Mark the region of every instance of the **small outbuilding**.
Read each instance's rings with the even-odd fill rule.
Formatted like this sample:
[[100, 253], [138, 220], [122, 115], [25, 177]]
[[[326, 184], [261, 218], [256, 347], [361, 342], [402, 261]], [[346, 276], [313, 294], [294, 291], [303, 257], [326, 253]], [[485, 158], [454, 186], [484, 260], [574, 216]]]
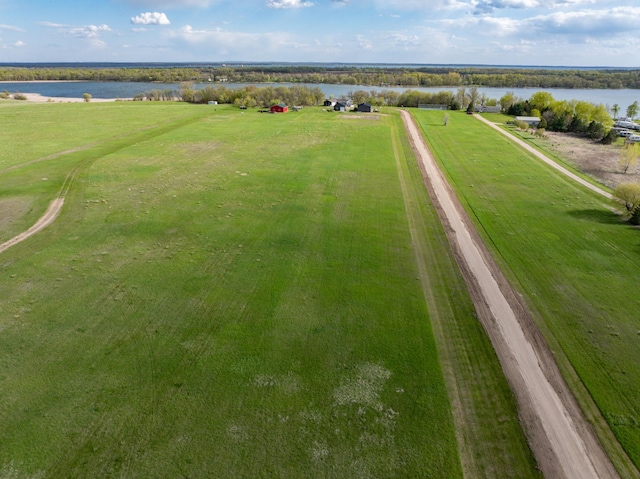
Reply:
[[368, 112], [368, 113], [372, 112], [372, 108], [371, 104], [367, 103], [360, 103], [362, 104], [358, 104], [357, 109], [358, 112]]
[[521, 121], [528, 124], [529, 126], [533, 128], [537, 128], [541, 120], [539, 117], [531, 116], [516, 116], [514, 121]]
[[336, 101], [334, 100], [326, 99], [323, 104], [325, 108], [326, 107], [333, 107], [335, 105]]
[[272, 113], [281, 113], [288, 112], [288, 106], [282, 103], [281, 103], [271, 106], [270, 111]]
[[347, 110], [347, 105], [344, 103], [340, 102], [336, 102], [333, 108], [334, 108], [334, 111], [339, 111], [343, 112]]

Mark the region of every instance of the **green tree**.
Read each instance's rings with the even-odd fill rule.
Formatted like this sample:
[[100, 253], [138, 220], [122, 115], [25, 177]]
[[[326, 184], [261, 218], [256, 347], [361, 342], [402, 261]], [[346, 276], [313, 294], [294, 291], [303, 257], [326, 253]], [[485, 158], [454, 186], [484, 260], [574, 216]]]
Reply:
[[627, 212], [632, 213], [640, 204], [640, 184], [636, 183], [622, 183], [617, 186], [613, 192], [614, 197], [625, 206]]
[[614, 119], [617, 118], [618, 114], [620, 110], [620, 108], [618, 104], [617, 103], [612, 106], [612, 110], [614, 118]]
[[84, 93], [83, 96], [84, 101], [86, 102], [90, 102], [92, 98], [92, 95], [89, 93]]
[[516, 98], [514, 92], [510, 91], [508, 91], [500, 98], [499, 102], [501, 106], [502, 111], [506, 113], [512, 106], [516, 101]]
[[531, 109], [536, 109], [542, 112], [552, 107], [554, 101], [553, 97], [550, 92], [540, 91], [535, 93], [530, 97], [529, 104]]
[[640, 207], [636, 206], [633, 211], [632, 211], [630, 219], [629, 217], [629, 222], [634, 225], [640, 225]]
[[611, 128], [601, 140], [602, 144], [609, 145], [615, 142], [618, 138], [616, 130], [612, 129]]
[[467, 111], [475, 111], [476, 104], [479, 102], [480, 95], [479, 95], [477, 87], [473, 86], [474, 87], [471, 87], [467, 96], [469, 102], [467, 107]]
[[626, 174], [629, 170], [633, 170], [637, 164], [640, 151], [640, 146], [636, 143], [631, 144], [627, 143], [623, 148], [620, 153], [619, 165], [623, 173]]
[[606, 108], [606, 106], [602, 104], [598, 104], [595, 108], [592, 113], [592, 120], [596, 121], [600, 123], [606, 128], [610, 128], [614, 123]]
[[592, 139], [598, 141], [602, 140], [605, 136], [606, 130], [603, 124], [594, 120], [592, 120], [587, 129], [587, 136]]
[[633, 119], [635, 118], [638, 113], [638, 110], [639, 106], [637, 101], [634, 101], [632, 104], [627, 107], [627, 116]]

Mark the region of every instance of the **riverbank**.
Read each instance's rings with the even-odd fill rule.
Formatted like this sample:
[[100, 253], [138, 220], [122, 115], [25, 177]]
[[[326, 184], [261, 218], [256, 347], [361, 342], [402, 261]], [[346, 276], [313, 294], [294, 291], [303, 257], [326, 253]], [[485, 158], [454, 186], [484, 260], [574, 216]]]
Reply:
[[[111, 99], [116, 98], [131, 98], [137, 95], [156, 90], [163, 90], [179, 91], [181, 83], [137, 82], [118, 82], [104, 81], [100, 82], [82, 81], [39, 81], [37, 82], [0, 82], [0, 91], [6, 90], [12, 93], [26, 91], [43, 95], [44, 97], [81, 98], [84, 92], [91, 93], [94, 102], [97, 98]], [[478, 94], [489, 99], [499, 99], [508, 92], [519, 98], [528, 99], [536, 92], [544, 90], [551, 93], [554, 99], [570, 101], [575, 100], [611, 106], [617, 104], [624, 110], [629, 105], [640, 98], [640, 90], [622, 89], [563, 89], [478, 87]], [[235, 90], [248, 86], [272, 86], [320, 88], [327, 98], [342, 98], [349, 97], [350, 93], [360, 90], [368, 92], [372, 90], [388, 90], [400, 94], [410, 89], [423, 93], [436, 93], [444, 91], [456, 93], [458, 87], [410, 87], [394, 86], [374, 88], [362, 85], [346, 85], [319, 83], [234, 83], [230, 82], [220, 83], [193, 83], [194, 90], [210, 86], [223, 86], [231, 90]]]
[[[23, 96], [26, 97], [26, 101], [32, 102], [45, 103], [55, 102], [70, 103], [77, 103], [87, 101], [83, 98], [77, 97], [58, 97], [44, 96], [38, 93], [22, 93]], [[91, 98], [90, 102], [111, 102], [116, 101], [133, 100], [130, 98]], [[23, 100], [17, 100], [13, 99], [16, 101], [25, 101]]]

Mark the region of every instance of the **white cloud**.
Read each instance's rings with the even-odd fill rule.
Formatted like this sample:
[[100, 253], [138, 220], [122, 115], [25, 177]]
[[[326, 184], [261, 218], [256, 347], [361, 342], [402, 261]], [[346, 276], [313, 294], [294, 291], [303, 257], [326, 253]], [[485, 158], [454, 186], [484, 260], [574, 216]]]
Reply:
[[25, 32], [25, 30], [21, 29], [21, 28], [9, 25], [0, 24], [0, 30], [8, 30], [18, 32]]
[[315, 4], [312, 2], [300, 0], [267, 0], [266, 3], [267, 7], [271, 8], [280, 9], [299, 8], [306, 7], [310, 7]]
[[443, 4], [443, 0], [374, 0], [375, 7], [381, 10], [409, 10], [426, 11], [438, 8]]
[[533, 17], [525, 21], [537, 30], [549, 33], [566, 34], [574, 34], [609, 37], [622, 32], [636, 32], [640, 23], [640, 7], [616, 7], [606, 10], [589, 10], [569, 12], [557, 12], [552, 14]]
[[62, 35], [72, 37], [89, 41], [93, 46], [104, 46], [105, 44], [100, 38], [103, 33], [112, 32], [111, 28], [107, 24], [99, 25], [93, 25], [77, 26], [60, 24], [49, 22], [40, 22], [39, 24], [46, 27], [54, 29]]
[[595, 3], [595, 0], [472, 0], [471, 4], [474, 6], [476, 14], [490, 13], [496, 9], [527, 9], [540, 8], [549, 9], [570, 6], [570, 5], [591, 4]]
[[147, 12], [131, 18], [131, 23], [138, 25], [169, 25], [170, 21], [165, 13], [153, 12]]
[[208, 29], [194, 29], [191, 25], [187, 25], [177, 30], [169, 33], [169, 37], [175, 40], [180, 40], [192, 44], [203, 44], [210, 45], [212, 49], [218, 48], [227, 51], [231, 50], [245, 53], [253, 51], [270, 50], [278, 46], [284, 46], [293, 44], [289, 35], [285, 33], [251, 33], [227, 31], [219, 28], [207, 30]]
[[13, 45], [14, 47], [18, 47], [18, 48], [26, 46], [26, 45], [27, 44], [22, 41], [16, 41]]
[[149, 6], [157, 8], [177, 8], [192, 7], [205, 8], [217, 2], [217, 0], [127, 0], [127, 3], [134, 5], [138, 5]]
[[510, 18], [481, 16], [483, 17], [470, 17], [455, 19], [448, 19], [440, 22], [445, 28], [450, 29], [471, 30], [475, 32], [479, 32], [489, 36], [505, 36], [513, 34], [518, 34], [523, 35], [522, 22], [518, 20]]

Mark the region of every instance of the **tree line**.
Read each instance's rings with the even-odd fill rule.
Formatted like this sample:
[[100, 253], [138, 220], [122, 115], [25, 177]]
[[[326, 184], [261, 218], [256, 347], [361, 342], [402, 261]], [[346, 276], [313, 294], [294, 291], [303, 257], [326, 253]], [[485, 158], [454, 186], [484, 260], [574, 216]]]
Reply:
[[555, 100], [550, 92], [541, 91], [535, 93], [528, 99], [517, 98], [513, 92], [507, 92], [499, 101], [502, 111], [510, 115], [521, 116], [534, 116], [540, 118], [539, 128], [560, 132], [570, 132], [597, 140], [604, 140], [608, 143], [616, 139], [616, 131], [611, 129], [614, 122], [606, 106], [602, 104], [596, 105], [585, 101], [573, 100]]
[[[178, 90], [156, 89], [135, 95], [134, 100], [143, 101], [171, 101], [178, 100], [198, 104], [203, 104], [215, 101], [219, 104], [232, 104], [249, 108], [266, 108], [278, 103], [284, 103], [289, 105], [310, 106], [322, 105], [326, 97], [323, 91], [318, 87], [310, 87], [301, 85], [283, 86], [262, 86], [250, 85], [240, 88], [230, 88], [224, 85], [208, 85], [202, 88], [197, 88], [193, 82], [182, 82]], [[386, 89], [380, 90], [373, 89], [368, 91], [364, 90], [355, 90], [348, 92], [347, 97], [352, 100], [354, 104], [369, 103], [374, 106], [388, 106], [417, 107], [421, 104], [437, 104], [444, 105], [449, 109], [455, 110], [460, 108], [460, 104], [453, 93], [449, 91], [443, 91], [435, 93], [422, 92], [410, 89], [400, 92]], [[496, 104], [498, 100], [486, 100], [490, 103]]]
[[176, 83], [185, 81], [200, 82], [290, 83], [341, 84], [383, 87], [388, 86], [454, 87], [461, 86], [511, 87], [516, 88], [594, 88], [599, 89], [640, 88], [640, 70], [584, 70], [578, 69], [570, 70], [474, 67], [425, 67], [415, 68], [393, 67], [343, 67], [337, 68], [306, 66], [248, 66], [150, 67], [87, 68], [81, 67], [0, 67], [0, 81], [68, 80], [87, 81], [119, 81]]

